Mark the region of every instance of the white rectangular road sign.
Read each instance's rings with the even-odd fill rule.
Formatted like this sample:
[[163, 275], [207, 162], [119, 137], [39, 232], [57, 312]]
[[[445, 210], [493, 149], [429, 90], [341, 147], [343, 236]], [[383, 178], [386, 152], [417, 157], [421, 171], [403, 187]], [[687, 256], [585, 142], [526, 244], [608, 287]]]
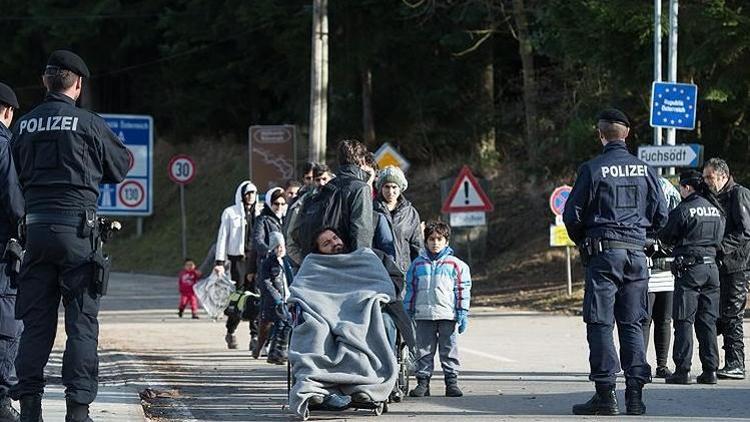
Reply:
[[457, 213], [450, 213], [450, 225], [453, 227], [466, 227], [481, 226], [486, 225], [486, 212], [459, 212]]
[[681, 145], [638, 146], [638, 158], [655, 167], [679, 167], [696, 168], [702, 166], [703, 156], [703, 146], [699, 144], [679, 144]]
[[122, 183], [116, 184], [100, 184], [100, 195], [98, 201], [99, 214], [106, 215], [139, 216], [150, 216], [153, 212], [153, 117], [143, 115], [118, 115], [102, 114], [102, 116], [115, 134], [119, 137], [127, 148], [130, 156], [129, 164], [130, 168], [126, 179]]

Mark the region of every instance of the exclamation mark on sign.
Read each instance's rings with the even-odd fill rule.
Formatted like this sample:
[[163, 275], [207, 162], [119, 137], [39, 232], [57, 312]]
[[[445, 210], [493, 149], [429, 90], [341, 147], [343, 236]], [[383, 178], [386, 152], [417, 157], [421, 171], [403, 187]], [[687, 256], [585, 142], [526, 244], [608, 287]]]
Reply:
[[467, 181], [465, 181], [463, 187], [464, 185], [465, 201], [465, 205], [469, 205], [470, 204], [469, 195], [469, 182]]

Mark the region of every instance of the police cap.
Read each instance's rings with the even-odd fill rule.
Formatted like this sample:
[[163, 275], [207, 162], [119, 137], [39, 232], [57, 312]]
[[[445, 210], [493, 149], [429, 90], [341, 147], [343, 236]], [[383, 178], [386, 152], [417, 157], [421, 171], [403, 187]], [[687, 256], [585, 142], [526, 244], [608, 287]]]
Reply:
[[696, 186], [700, 184], [703, 180], [702, 174], [696, 170], [688, 170], [680, 173], [680, 177], [679, 184], [685, 186], [689, 185], [692, 186]]
[[630, 124], [628, 117], [621, 111], [617, 109], [613, 108], [608, 108], [603, 110], [598, 114], [597, 119], [599, 121], [605, 121], [613, 123], [618, 123], [623, 125], [629, 128]]
[[16, 95], [10, 86], [0, 82], [0, 104], [9, 106], [17, 110], [19, 107], [18, 101]]
[[82, 58], [76, 54], [68, 50], [56, 50], [50, 54], [47, 64], [47, 68], [56, 68], [68, 70], [80, 76], [88, 78], [90, 75], [89, 70]]

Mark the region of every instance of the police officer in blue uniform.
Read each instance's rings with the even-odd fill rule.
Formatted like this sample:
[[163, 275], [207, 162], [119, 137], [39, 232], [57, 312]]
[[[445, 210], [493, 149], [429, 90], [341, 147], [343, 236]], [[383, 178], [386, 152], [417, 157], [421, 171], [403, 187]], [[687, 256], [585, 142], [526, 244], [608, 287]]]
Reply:
[[[602, 154], [581, 166], [574, 186], [566, 203], [563, 218], [569, 235], [579, 248], [586, 268], [586, 281], [583, 309], [583, 318], [587, 325], [587, 335], [590, 351], [590, 380], [596, 383], [596, 394], [586, 403], [573, 406], [573, 413], [583, 415], [619, 415], [615, 391], [616, 374], [620, 371], [620, 361], [626, 377], [626, 410], [629, 415], [645, 414], [645, 406], [642, 400], [642, 386], [651, 381], [651, 369], [647, 362], [641, 326], [647, 316], [647, 297], [648, 271], [645, 253], [646, 229], [659, 230], [667, 221], [667, 207], [656, 173], [645, 163], [629, 153], [625, 142], [630, 126], [628, 118], [620, 110], [608, 109], [599, 114], [597, 126], [600, 140], [604, 147]], [[613, 339], [613, 330], [617, 322], [620, 345], [620, 360], [618, 358]]]
[[12, 407], [8, 392], [11, 387], [17, 383], [14, 361], [17, 355], [19, 338], [22, 330], [22, 324], [15, 319], [14, 312], [16, 294], [15, 283], [16, 271], [20, 256], [20, 245], [16, 242], [18, 222], [23, 216], [24, 204], [10, 148], [11, 133], [9, 129], [15, 111], [19, 106], [16, 95], [8, 85], [0, 82], [0, 247], [3, 251], [0, 261], [0, 422], [14, 422], [19, 420], [19, 413]]
[[58, 307], [61, 299], [65, 308], [65, 327], [67, 339], [63, 360], [62, 375], [67, 405], [66, 422], [90, 421], [87, 407], [96, 398], [98, 379], [98, 312], [103, 283], [99, 276], [102, 272], [96, 220], [96, 209], [100, 183], [117, 183], [123, 180], [128, 170], [128, 151], [100, 116], [76, 107], [75, 102], [80, 95], [84, 77], [89, 77], [89, 70], [81, 58], [68, 50], [56, 50], [50, 56], [42, 78], [47, 91], [44, 102], [19, 119], [13, 126], [13, 155], [25, 201], [26, 250], [18, 282], [16, 317], [24, 323], [16, 365], [19, 381], [11, 390], [13, 397], [21, 401], [21, 421], [35, 422], [41, 419], [41, 400], [45, 384], [44, 371], [55, 339]]
[[719, 272], [716, 260], [717, 249], [721, 246], [725, 224], [724, 212], [718, 200], [709, 190], [700, 172], [692, 170], [680, 174], [680, 194], [684, 199], [670, 214], [667, 224], [659, 233], [660, 238], [667, 246], [673, 246], [673, 256], [672, 271], [675, 276], [675, 284], [673, 314], [675, 340], [673, 352], [676, 371], [665, 379], [668, 384], [689, 384], [692, 353], [693, 323], [699, 344], [699, 354], [703, 371], [696, 379], [699, 384], [716, 384], [719, 361], [716, 326], [719, 310]]

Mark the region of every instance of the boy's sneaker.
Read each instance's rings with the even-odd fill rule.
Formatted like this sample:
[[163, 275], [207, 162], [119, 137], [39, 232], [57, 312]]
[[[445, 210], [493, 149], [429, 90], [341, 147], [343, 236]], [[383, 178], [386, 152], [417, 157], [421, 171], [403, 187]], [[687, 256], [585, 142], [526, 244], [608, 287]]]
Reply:
[[408, 393], [410, 397], [426, 397], [430, 396], [429, 382], [430, 382], [429, 378], [425, 379], [417, 379], [418, 385]]
[[183, 316], [184, 310], [182, 309], [178, 309], [178, 314], [179, 318], [182, 318]]
[[192, 319], [200, 319], [198, 315], [194, 313], [193, 315], [192, 313]]
[[452, 377], [450, 378], [446, 378], [445, 381], [446, 386], [445, 395], [447, 397], [462, 397], [463, 393], [457, 384], [457, 377]]

